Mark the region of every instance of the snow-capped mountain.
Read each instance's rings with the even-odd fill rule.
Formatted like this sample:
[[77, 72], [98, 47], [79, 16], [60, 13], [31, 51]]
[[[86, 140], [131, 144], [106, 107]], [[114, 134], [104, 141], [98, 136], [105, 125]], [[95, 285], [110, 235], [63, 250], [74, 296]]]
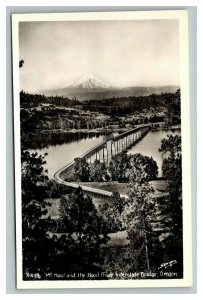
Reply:
[[77, 80], [66, 84], [64, 87], [54, 88], [55, 89], [42, 90], [37, 93], [42, 94], [49, 96], [54, 96], [56, 95], [70, 98], [77, 97], [79, 101], [90, 100], [95, 100], [106, 99], [114, 97], [119, 97], [142, 96], [146, 96], [155, 93], [159, 94], [164, 93], [174, 92], [179, 88], [176, 86], [169, 86], [151, 87], [133, 86], [122, 88], [123, 87], [114, 86], [105, 81], [98, 78], [94, 75], [87, 73]]
[[88, 73], [86, 73], [80, 78], [71, 83], [69, 83], [68, 87], [72, 88], [76, 88], [93, 89], [103, 88], [105, 89], [113, 87], [109, 84], [109, 83], [98, 78], [92, 74]]

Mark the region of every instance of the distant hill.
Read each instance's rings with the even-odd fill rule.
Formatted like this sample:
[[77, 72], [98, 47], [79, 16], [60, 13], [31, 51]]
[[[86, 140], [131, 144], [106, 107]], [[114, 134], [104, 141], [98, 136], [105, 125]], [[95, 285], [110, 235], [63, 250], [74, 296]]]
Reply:
[[45, 95], [48, 96], [62, 96], [70, 98], [77, 97], [79, 101], [90, 100], [98, 100], [111, 98], [116, 97], [144, 96], [148, 96], [152, 94], [171, 93], [172, 93], [176, 92], [179, 87], [180, 86], [163, 86], [159, 87], [138, 87], [116, 88], [95, 88], [89, 89], [77, 87], [75, 88], [68, 87], [56, 89], [46, 90], [40, 91], [40, 93]]
[[107, 82], [100, 79], [93, 75], [88, 73], [84, 75], [80, 78], [70, 83], [66, 87], [44, 90], [38, 92], [47, 96], [62, 96], [70, 98], [77, 97], [79, 101], [90, 100], [98, 100], [111, 98], [115, 97], [146, 96], [153, 94], [170, 93], [174, 93], [180, 87], [176, 86], [172, 86], [146, 87], [136, 86], [122, 88], [115, 86], [113, 86]]

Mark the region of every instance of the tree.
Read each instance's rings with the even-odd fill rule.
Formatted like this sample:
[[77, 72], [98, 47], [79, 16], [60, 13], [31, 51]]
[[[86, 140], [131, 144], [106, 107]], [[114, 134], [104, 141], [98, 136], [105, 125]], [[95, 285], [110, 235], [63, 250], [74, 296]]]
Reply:
[[95, 160], [93, 164], [91, 164], [90, 169], [90, 181], [100, 182], [105, 181], [108, 179], [107, 167], [106, 167], [105, 163], [98, 161], [100, 160]]
[[152, 180], [158, 177], [158, 167], [156, 161], [154, 161], [152, 157], [145, 156], [139, 153], [131, 156], [129, 162], [129, 168], [127, 174], [128, 177], [130, 182], [141, 182]]
[[152, 157], [145, 156], [139, 153], [133, 155], [129, 154], [128, 155], [126, 151], [123, 152], [118, 154], [112, 157], [108, 168], [111, 175], [112, 180], [125, 181], [136, 181], [141, 179], [148, 180], [152, 180], [158, 177], [158, 167], [156, 161], [154, 161]]
[[74, 179], [77, 181], [83, 181], [81, 182], [89, 181], [90, 171], [90, 167], [88, 163], [85, 158], [75, 158], [74, 171]]
[[161, 146], [160, 150], [163, 154], [163, 160], [162, 169], [163, 175], [167, 181], [167, 189], [168, 195], [165, 199], [165, 204], [162, 208], [163, 213], [168, 215], [168, 221], [167, 225], [169, 229], [168, 236], [163, 241], [164, 246], [167, 250], [165, 254], [167, 260], [175, 259], [178, 261], [177, 268], [179, 268], [179, 272], [182, 272], [183, 247], [182, 226], [182, 166], [181, 143], [181, 137], [177, 135], [175, 136], [171, 135], [161, 141]]
[[[102, 250], [101, 245], [104, 245], [106, 243], [107, 239], [106, 235], [101, 233], [102, 229], [102, 223], [101, 218], [97, 215], [97, 211], [89, 196], [85, 196], [79, 187], [75, 192], [61, 198], [59, 210], [63, 225], [63, 232], [67, 233], [67, 239], [69, 243], [70, 247], [66, 251], [65, 256], [68, 262], [68, 266], [65, 259], [62, 263], [66, 266], [66, 270], [75, 272], [76, 270], [89, 272], [94, 271], [101, 271], [102, 267]], [[70, 257], [72, 258], [72, 262], [70, 262]]]
[[117, 192], [113, 192], [112, 197], [112, 201], [114, 205], [116, 210], [117, 210], [120, 215], [121, 215], [124, 209], [124, 203], [125, 203], [123, 198], [121, 198], [119, 193]]
[[122, 216], [124, 220], [132, 248], [136, 253], [136, 258], [132, 265], [132, 272], [137, 269], [145, 271], [151, 271], [157, 269], [161, 260], [161, 256], [160, 245], [157, 234], [153, 230], [153, 223], [155, 220], [156, 202], [153, 196], [154, 190], [148, 181], [156, 177], [158, 168], [156, 162], [151, 158], [138, 154], [134, 154], [130, 159], [127, 175], [129, 179], [129, 184], [128, 199], [126, 199]]
[[42, 166], [46, 163], [44, 159], [46, 157], [35, 153], [32, 154], [27, 151], [22, 151], [21, 153], [22, 195], [22, 240], [23, 262], [23, 276], [26, 281], [28, 273], [44, 272], [49, 264], [50, 258], [54, 256], [55, 250], [49, 246], [51, 241], [47, 234], [48, 229], [50, 229], [52, 224], [50, 218], [45, 218], [47, 211], [46, 207], [43, 201], [46, 195], [46, 185], [48, 181], [47, 171]]
[[31, 153], [28, 151], [22, 151], [21, 154], [21, 170], [22, 192], [22, 205], [24, 205], [28, 203], [32, 200], [37, 200], [35, 201], [41, 202], [44, 198], [46, 191], [46, 184], [48, 181], [48, 177], [47, 175], [48, 171], [43, 167], [46, 163], [45, 158], [47, 154], [46, 152], [44, 156], [38, 154], [37, 152], [33, 153]]
[[162, 251], [160, 251], [160, 245], [157, 233], [153, 231], [153, 223], [156, 219], [155, 214], [156, 209], [155, 206], [155, 201], [153, 197], [154, 190], [149, 183], [145, 182], [134, 182], [131, 187], [129, 191], [129, 198], [126, 204], [124, 217], [127, 228], [128, 235], [131, 242], [131, 245], [136, 252], [136, 266], [139, 270], [148, 271], [157, 270], [162, 260]]
[[120, 231], [125, 229], [125, 225], [123, 221], [122, 214], [125, 208], [125, 199], [121, 198], [119, 193], [115, 192], [114, 192], [111, 197], [110, 202], [106, 202], [100, 209], [101, 216], [103, 221], [103, 231], [106, 232], [115, 232]]
[[109, 164], [109, 168], [108, 168], [111, 175], [112, 180], [118, 180], [119, 182], [126, 181], [127, 181], [126, 174], [127, 170], [129, 166], [129, 160], [130, 156], [127, 153], [127, 151], [124, 151], [112, 157], [110, 162]]
[[175, 92], [177, 93], [170, 93], [162, 94], [163, 100], [167, 109], [167, 114], [169, 118], [169, 125], [173, 124], [176, 118], [176, 122], [180, 123], [181, 107], [181, 96], [180, 89], [179, 89]]
[[[162, 170], [163, 176], [166, 178], [167, 182], [167, 190], [169, 194], [170, 202], [174, 209], [174, 204], [178, 211], [177, 210], [178, 214], [182, 211], [182, 166], [181, 143], [181, 137], [177, 135], [173, 136], [174, 135], [169, 135], [168, 134], [167, 139], [163, 139], [161, 142], [161, 148], [158, 150], [163, 153], [162, 154], [163, 159]], [[179, 227], [180, 225], [178, 221]]]
[[177, 155], [181, 153], [181, 136], [177, 135], [167, 135], [167, 138], [162, 139], [161, 142], [161, 146], [159, 150], [161, 153], [162, 151], [162, 156], [166, 155], [170, 155], [173, 160]]

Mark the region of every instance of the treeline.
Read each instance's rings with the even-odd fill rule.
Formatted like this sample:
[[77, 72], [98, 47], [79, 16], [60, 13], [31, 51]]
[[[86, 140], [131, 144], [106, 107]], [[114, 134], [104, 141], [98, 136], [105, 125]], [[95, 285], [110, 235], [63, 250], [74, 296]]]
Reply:
[[91, 109], [108, 114], [123, 115], [128, 114], [134, 112], [142, 112], [144, 109], [149, 110], [153, 108], [155, 109], [160, 108], [167, 108], [175, 114], [180, 115], [180, 89], [175, 93], [170, 93], [154, 94], [147, 96], [137, 96], [117, 98], [114, 97], [109, 99], [97, 100], [85, 101], [85, 105]]
[[96, 160], [92, 163], [88, 162], [85, 158], [76, 158], [72, 174], [70, 173], [66, 175], [64, 173], [64, 179], [68, 181], [87, 182], [107, 182], [112, 181], [125, 182], [129, 182], [133, 172], [133, 168], [143, 168], [146, 175], [146, 180], [152, 180], [157, 178], [158, 174], [158, 167], [156, 161], [154, 161], [152, 157], [145, 156], [141, 154], [127, 154], [127, 150], [112, 156], [111, 160], [109, 164]]
[[36, 107], [41, 104], [51, 104], [57, 106], [71, 107], [81, 103], [75, 98], [71, 99], [61, 96], [50, 96], [48, 97], [44, 95], [36, 94], [32, 94], [21, 91], [20, 94], [20, 104], [21, 108], [31, 108]]

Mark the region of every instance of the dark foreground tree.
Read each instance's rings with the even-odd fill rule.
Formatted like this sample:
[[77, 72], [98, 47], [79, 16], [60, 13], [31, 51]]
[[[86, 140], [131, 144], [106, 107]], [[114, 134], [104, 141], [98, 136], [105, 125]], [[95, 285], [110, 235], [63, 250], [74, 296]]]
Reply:
[[90, 171], [90, 167], [88, 163], [85, 158], [75, 158], [74, 171], [74, 180], [78, 181], [82, 181], [84, 182], [89, 181]]
[[90, 181], [100, 182], [107, 181], [109, 178], [109, 176], [107, 172], [107, 168], [105, 164], [105, 163], [98, 161], [100, 160], [95, 160], [94, 163], [91, 164], [90, 169]]
[[102, 252], [103, 254], [102, 246], [104, 246], [108, 240], [106, 235], [102, 233], [102, 223], [101, 218], [97, 215], [97, 211], [89, 196], [85, 196], [80, 188], [73, 193], [62, 197], [60, 202], [60, 206], [59, 210], [62, 221], [62, 230], [65, 234], [66, 239], [69, 246], [64, 249], [63, 258], [63, 262], [60, 268], [69, 272], [95, 272], [102, 271], [103, 257]]
[[114, 192], [109, 202], [104, 203], [104, 204], [100, 209], [100, 211], [101, 217], [103, 221], [103, 231], [106, 232], [115, 232], [120, 231], [126, 229], [126, 227], [123, 221], [122, 216], [122, 212], [124, 211], [125, 207], [125, 199], [120, 197], [120, 193]]
[[[60, 214], [61, 218], [54, 220], [47, 216], [47, 204], [44, 200], [49, 192], [53, 193], [53, 188], [49, 181], [43, 166], [45, 164], [44, 157], [37, 154], [31, 154], [28, 151], [22, 152], [22, 238], [23, 260], [23, 280], [33, 280], [48, 279], [57, 280], [54, 274], [73, 274], [77, 272], [95, 272], [102, 271], [103, 255], [103, 247], [108, 239], [105, 234], [101, 234], [102, 228], [102, 224], [100, 219], [90, 197], [84, 195], [80, 189], [73, 193], [67, 191], [66, 195], [62, 197], [60, 207]], [[66, 278], [66, 275], [64, 279], [82, 279], [75, 277]], [[50, 277], [45, 277], [50, 273]], [[62, 194], [66, 191], [61, 190]]]
[[25, 280], [34, 279], [30, 276], [38, 272], [41, 274], [46, 271], [49, 264], [49, 259], [55, 255], [49, 246], [52, 242], [47, 233], [52, 224], [50, 218], [45, 218], [47, 211], [46, 207], [43, 202], [46, 195], [46, 187], [48, 180], [47, 171], [42, 167], [46, 163], [43, 156], [39, 155], [36, 153], [31, 154], [27, 151], [22, 151], [21, 155], [22, 169], [21, 176], [22, 188], [22, 240], [23, 262], [23, 276]]
[[167, 181], [167, 188], [168, 196], [166, 197], [164, 206], [162, 207], [162, 211], [168, 216], [168, 220], [167, 225], [169, 229], [168, 233], [163, 240], [163, 244], [166, 250], [165, 253], [166, 261], [177, 260], [177, 269], [181, 274], [183, 266], [182, 267], [183, 259], [183, 251], [182, 214], [182, 166], [181, 143], [181, 137], [177, 135], [175, 136], [170, 135], [165, 139], [162, 140], [160, 151], [163, 153], [163, 160], [162, 169], [163, 175]]
[[31, 153], [28, 151], [22, 151], [21, 156], [21, 170], [22, 192], [22, 204], [23, 206], [28, 203], [29, 203], [33, 200], [35, 200], [39, 202], [42, 202], [46, 194], [46, 185], [48, 181], [48, 175], [47, 177], [48, 170], [44, 169], [44, 165], [46, 164], [45, 158], [47, 154], [46, 152], [44, 156], [38, 154], [37, 152], [33, 153]]
[[[135, 253], [135, 257], [132, 263], [131, 271], [156, 271], [160, 265], [162, 261], [162, 257], [161, 246], [158, 239], [158, 235], [153, 229], [153, 223], [156, 219], [156, 202], [153, 196], [154, 191], [150, 184], [146, 180], [143, 173], [143, 177], [139, 173], [138, 177], [130, 176], [131, 180], [130, 184], [130, 188], [128, 194], [129, 197], [126, 201], [125, 209], [123, 214], [124, 222], [126, 226], [130, 242], [132, 248]], [[132, 182], [132, 177], [134, 179]]]
[[130, 246], [132, 251], [132, 255], [129, 259], [128, 264], [131, 266], [129, 271], [152, 271], [158, 269], [162, 258], [160, 248], [160, 244], [158, 240], [158, 235], [153, 230], [153, 222], [155, 218], [155, 210], [156, 202], [153, 196], [154, 191], [148, 180], [156, 179], [158, 172], [158, 168], [156, 163], [152, 158], [138, 154], [128, 156], [128, 168], [125, 174], [129, 181], [129, 185], [128, 198], [122, 199], [124, 201], [117, 199], [117, 206], [120, 212], [123, 226], [127, 231], [130, 242]]
[[176, 123], [179, 123], [180, 125], [181, 106], [181, 93], [179, 88], [176, 92], [177, 93], [170, 93], [162, 94], [163, 100], [167, 109], [168, 123], [168, 125], [172, 125]]
[[171, 215], [173, 219], [174, 223], [173, 227], [176, 234], [182, 235], [182, 166], [181, 143], [181, 137], [177, 135], [175, 136], [171, 135], [161, 141], [161, 146], [160, 150], [162, 153], [163, 157], [162, 172], [167, 181], [168, 203], [166, 208]]

